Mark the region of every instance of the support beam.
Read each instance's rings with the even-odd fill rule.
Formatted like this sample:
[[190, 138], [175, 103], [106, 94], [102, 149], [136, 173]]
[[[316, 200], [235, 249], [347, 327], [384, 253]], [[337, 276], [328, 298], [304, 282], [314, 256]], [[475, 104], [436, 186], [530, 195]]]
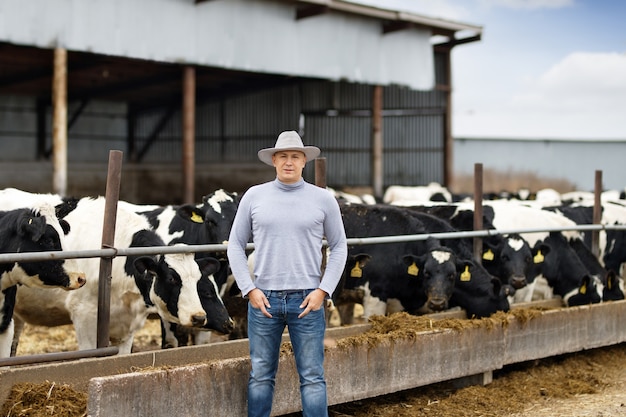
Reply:
[[63, 48], [56, 48], [54, 51], [52, 97], [53, 115], [52, 126], [53, 158], [52, 192], [65, 197], [67, 190], [67, 50]]
[[372, 185], [374, 196], [379, 197], [383, 197], [383, 148], [382, 125], [383, 121], [382, 117], [383, 97], [383, 87], [379, 85], [373, 87], [372, 102], [372, 153], [371, 157], [372, 161]]
[[193, 204], [195, 200], [194, 192], [195, 186], [195, 105], [196, 75], [194, 67], [188, 66], [183, 68], [183, 109], [182, 114], [183, 124], [182, 164], [183, 170], [183, 199], [184, 203]]

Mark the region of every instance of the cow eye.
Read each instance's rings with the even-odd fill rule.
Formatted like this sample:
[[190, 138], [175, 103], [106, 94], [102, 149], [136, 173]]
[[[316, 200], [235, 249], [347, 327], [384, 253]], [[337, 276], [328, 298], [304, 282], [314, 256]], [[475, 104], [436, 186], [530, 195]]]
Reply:
[[510, 260], [509, 256], [507, 255], [502, 255], [502, 260], [506, 262]]

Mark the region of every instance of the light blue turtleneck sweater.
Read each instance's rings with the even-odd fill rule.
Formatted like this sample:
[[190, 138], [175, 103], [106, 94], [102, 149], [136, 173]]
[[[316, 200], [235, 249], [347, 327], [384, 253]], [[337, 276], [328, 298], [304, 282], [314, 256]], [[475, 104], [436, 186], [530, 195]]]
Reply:
[[[308, 183], [302, 180], [294, 184], [286, 184], [276, 180], [251, 187], [241, 198], [229, 238], [227, 253], [231, 268], [239, 288], [244, 296], [253, 289], [276, 290], [309, 289], [319, 288], [332, 295], [344, 270], [347, 254], [346, 238], [340, 211], [337, 201], [327, 190]], [[254, 282], [251, 278], [247, 263], [245, 248], [251, 237], [255, 246], [254, 263]], [[330, 251], [323, 278], [321, 270], [322, 256], [322, 241], [323, 237], [327, 239]]]

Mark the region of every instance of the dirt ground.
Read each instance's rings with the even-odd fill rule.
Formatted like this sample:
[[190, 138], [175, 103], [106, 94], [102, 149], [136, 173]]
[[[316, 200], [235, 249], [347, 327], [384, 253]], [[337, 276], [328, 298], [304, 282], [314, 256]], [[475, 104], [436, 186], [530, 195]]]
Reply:
[[[626, 415], [626, 343], [611, 347], [597, 349], [536, 361], [509, 366], [494, 373], [492, 383], [486, 386], [477, 386], [455, 389], [448, 382], [370, 399], [330, 407], [330, 416], [335, 417], [351, 416], [356, 417], [464, 417], [495, 416], [518, 417], [608, 417]], [[0, 416], [69, 416], [83, 416], [86, 408], [86, 394], [50, 383], [40, 385], [16, 386], [12, 395], [0, 409]], [[23, 355], [77, 349], [72, 327], [66, 326], [52, 329], [27, 326], [20, 343], [17, 355]], [[378, 318], [374, 324], [375, 331], [381, 333], [395, 333], [419, 322], [404, 314], [390, 318]], [[150, 320], [144, 329], [136, 337], [136, 350], [151, 350], [159, 348], [159, 332], [158, 321]], [[466, 321], [450, 321], [446, 327], [464, 326]], [[293, 414], [288, 417], [295, 417], [301, 414]]]

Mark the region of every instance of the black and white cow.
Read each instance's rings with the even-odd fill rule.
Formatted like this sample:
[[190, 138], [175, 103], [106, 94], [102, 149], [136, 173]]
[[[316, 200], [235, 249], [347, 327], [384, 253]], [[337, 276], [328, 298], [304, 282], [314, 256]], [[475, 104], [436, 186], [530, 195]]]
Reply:
[[[606, 274], [597, 274], [592, 256], [586, 246], [582, 245], [576, 246], [574, 242], [581, 241], [585, 238], [577, 231], [571, 229], [558, 232], [534, 232], [522, 234], [525, 239], [535, 250], [535, 273], [547, 281], [551, 292], [562, 297], [567, 305], [586, 303], [593, 303], [602, 300], [602, 288]], [[494, 217], [493, 224], [498, 229], [510, 229], [514, 228], [525, 229], [548, 229], [576, 227], [576, 223], [563, 215], [550, 210], [543, 210], [541, 204], [537, 207], [508, 202], [496, 204], [490, 202], [494, 209]], [[539, 248], [538, 245], [549, 246], [549, 251]], [[599, 291], [599, 298], [592, 292]], [[576, 294], [576, 298], [571, 297]]]
[[[110, 325], [109, 329], [110, 343], [119, 347], [120, 354], [130, 353], [135, 332], [143, 327], [149, 314], [157, 312], [162, 319], [191, 327], [201, 327], [206, 325], [209, 319], [215, 321], [215, 331], [227, 332], [232, 329], [232, 322], [224, 306], [212, 276], [219, 268], [219, 262], [215, 258], [195, 259], [193, 254], [167, 254], [155, 256], [118, 256], [113, 259], [111, 281]], [[80, 290], [67, 293], [55, 293], [54, 297], [28, 289], [19, 288], [15, 314], [26, 322], [49, 326], [61, 325], [70, 322], [75, 326], [79, 349], [96, 348], [99, 258], [81, 258], [76, 260], [91, 280]], [[102, 222], [104, 214], [104, 198], [82, 198], [65, 218], [72, 228], [66, 239], [70, 250], [97, 249], [101, 244]], [[164, 242], [150, 227], [146, 218], [119, 206], [116, 218], [115, 243], [116, 248], [133, 247], [166, 246]], [[199, 292], [208, 292], [202, 297], [212, 300], [209, 314], [200, 301]], [[54, 309], [58, 314], [44, 314], [47, 309]], [[201, 287], [200, 282], [208, 281], [208, 285]]]
[[[454, 251], [449, 248], [440, 245], [438, 240], [432, 238], [427, 241], [428, 251], [422, 254], [408, 254], [403, 257], [405, 269], [392, 276], [392, 284], [394, 291], [393, 298], [398, 300], [402, 309], [412, 314], [424, 314], [442, 311], [449, 309], [451, 299], [454, 293], [457, 277], [470, 273], [474, 266], [473, 261], [458, 259]], [[388, 311], [391, 312], [388, 305]]]
[[[399, 298], [394, 284], [399, 266], [404, 272], [408, 271], [404, 259], [405, 255], [420, 255], [428, 252], [427, 244], [423, 241], [411, 241], [407, 242], [356, 245], [349, 246], [349, 263], [358, 258], [354, 255], [368, 254], [371, 259], [360, 275], [355, 273], [349, 264], [345, 270], [351, 272], [343, 277], [340, 290], [360, 288], [364, 290], [364, 317], [386, 314], [388, 300]], [[451, 232], [457, 231], [443, 220], [434, 216], [388, 205], [340, 205], [347, 237], [353, 238]], [[499, 300], [501, 284], [480, 265], [473, 265], [473, 272], [459, 275], [455, 283], [455, 288], [450, 299], [451, 304], [468, 309], [467, 314], [472, 317], [501, 310], [508, 310], [508, 300]], [[452, 249], [460, 260], [470, 260], [472, 256], [471, 251], [462, 241], [455, 239], [441, 239], [441, 245]], [[467, 299], [469, 290], [475, 290], [471, 297], [485, 305], [481, 312]], [[462, 290], [457, 290], [456, 284], [463, 281]]]
[[[482, 238], [482, 263], [489, 273], [500, 279], [501, 282], [510, 285], [516, 290], [516, 294], [534, 280], [533, 255], [533, 250], [519, 233], [506, 235], [495, 234]], [[465, 203], [457, 203], [453, 204], [441, 204], [425, 206], [409, 206], [408, 209], [429, 213], [448, 221], [452, 227], [461, 231], [470, 231], [474, 229], [474, 209], [473, 204]], [[494, 213], [492, 206], [483, 206], [483, 229], [496, 229], [492, 224]], [[467, 245], [473, 245], [472, 238], [463, 238]], [[510, 302], [516, 301], [511, 297]]]
[[[162, 206], [148, 206], [123, 203], [123, 205], [147, 218], [152, 228], [168, 245], [180, 243], [191, 245], [220, 244], [227, 242], [239, 201], [238, 194], [219, 189], [203, 197], [202, 203], [198, 205]], [[202, 332], [196, 327], [186, 329], [177, 322], [162, 322], [162, 348], [169, 348], [188, 345], [190, 343], [198, 344], [205, 343], [210, 339], [210, 332]], [[225, 290], [229, 273], [229, 269], [225, 253], [197, 253], [195, 257], [210, 256], [220, 259], [221, 265], [219, 271], [214, 274], [214, 279], [223, 298], [229, 296]], [[209, 321], [203, 330], [213, 330], [216, 325]], [[210, 286], [212, 283], [202, 281], [199, 286]], [[233, 306], [237, 306], [237, 301], [232, 301], [227, 304]], [[211, 300], [201, 297], [202, 303], [207, 303]]]
[[[613, 229], [599, 230], [598, 248], [599, 250], [599, 259], [608, 272], [611, 270], [620, 275], [622, 271], [622, 264], [626, 263], [626, 230]], [[573, 203], [550, 207], [546, 207], [543, 209], [560, 213], [577, 224], [582, 225], [593, 223], [593, 200], [581, 200]], [[607, 226], [622, 226], [626, 225], [626, 201], [620, 200], [605, 200], [601, 202], [602, 209], [601, 224]], [[591, 249], [592, 232], [580, 232], [584, 242]]]
[[[0, 357], [8, 357], [11, 353], [15, 329], [13, 316], [16, 300], [16, 293], [18, 286], [42, 288], [61, 288], [65, 290], [75, 290], [86, 284], [85, 275], [73, 260], [68, 261], [51, 259], [44, 261], [24, 261], [0, 264]], [[32, 208], [24, 208], [5, 211], [0, 211], [0, 253], [50, 252], [63, 250], [64, 236], [67, 225], [63, 229], [54, 212], [54, 208], [47, 204], [39, 204]]]

